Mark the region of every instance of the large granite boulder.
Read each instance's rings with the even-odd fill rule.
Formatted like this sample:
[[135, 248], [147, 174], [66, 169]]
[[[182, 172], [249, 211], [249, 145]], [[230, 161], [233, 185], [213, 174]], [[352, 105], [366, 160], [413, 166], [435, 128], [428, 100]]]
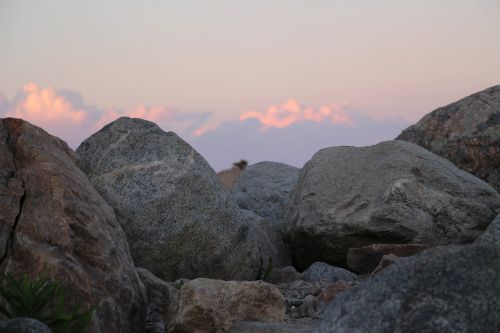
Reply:
[[63, 141], [20, 119], [7, 118], [0, 121], [0, 281], [4, 273], [16, 276], [26, 274], [34, 280], [41, 276], [66, 283], [70, 286], [71, 296], [68, 301], [71, 306], [81, 302], [84, 308], [96, 305], [98, 310], [87, 332], [141, 332], [145, 317], [145, 298], [144, 287], [137, 275], [129, 251], [124, 232], [116, 220], [114, 212], [95, 190], [76, 164], [76, 155]]
[[396, 139], [412, 142], [426, 148], [432, 152], [448, 159], [454, 163], [460, 168], [473, 174], [487, 182], [500, 192], [500, 84], [479, 92], [446, 106], [439, 108], [423, 117], [420, 121], [406, 129]]
[[254, 164], [249, 166], [244, 170], [231, 191], [231, 193], [240, 207], [255, 212], [256, 214], [265, 218], [272, 223], [280, 226], [284, 213], [284, 208], [288, 201], [289, 194], [292, 190], [299, 176], [300, 169], [282, 163], [266, 161]]
[[236, 322], [243, 321], [274, 322], [283, 322], [285, 314], [285, 300], [279, 289], [273, 285], [262, 281], [247, 281], [243, 282], [215, 280], [203, 278], [199, 278], [191, 281], [181, 287], [180, 291], [177, 315], [175, 319], [173, 332], [215, 332], [227, 332]]
[[391, 243], [404, 244], [409, 243], [434, 245], [441, 244], [468, 243], [474, 241], [493, 219], [500, 206], [500, 195], [491, 186], [472, 175], [459, 169], [450, 162], [416, 145], [403, 141], [389, 141], [366, 147], [333, 147], [320, 150], [304, 167], [288, 204], [284, 222], [286, 226], [286, 240], [289, 244], [296, 264], [301, 268], [305, 268], [317, 260], [335, 265], [345, 266], [347, 249], [378, 243]]
[[500, 325], [500, 247], [496, 245], [482, 246], [445, 246], [426, 250], [412, 257], [402, 258], [372, 278], [366, 280], [357, 286], [337, 295], [323, 316], [323, 322], [316, 332], [320, 333], [333, 332], [345, 332], [360, 333], [364, 332], [379, 333], [405, 332], [476, 333], [498, 332]]
[[258, 268], [258, 248], [250, 242], [249, 228], [239, 208], [222, 185], [205, 159], [173, 132], [164, 132], [154, 123], [140, 119], [122, 117], [106, 126], [83, 142], [78, 148], [79, 164], [97, 190], [114, 209], [127, 237], [135, 264], [145, 268], [164, 280], [173, 281], [179, 278], [207, 277], [233, 279], [243, 279], [254, 278]]

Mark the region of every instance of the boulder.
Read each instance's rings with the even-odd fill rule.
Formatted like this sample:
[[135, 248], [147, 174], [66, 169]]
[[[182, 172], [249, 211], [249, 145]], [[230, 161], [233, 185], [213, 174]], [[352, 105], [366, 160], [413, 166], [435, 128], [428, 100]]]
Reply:
[[304, 167], [288, 203], [284, 220], [286, 228], [285, 240], [290, 246], [297, 267], [302, 270], [317, 260], [345, 268], [347, 249], [377, 243], [410, 243], [436, 245], [441, 244], [469, 243], [476, 239], [493, 219], [500, 206], [500, 195], [491, 186], [472, 175], [458, 168], [450, 162], [416, 145], [403, 141], [388, 141], [366, 147], [333, 147], [320, 150]]
[[272, 223], [281, 226], [284, 213], [284, 208], [288, 201], [289, 194], [292, 190], [299, 176], [300, 169], [282, 163], [265, 161], [248, 166], [243, 172], [232, 189], [231, 193], [240, 207], [254, 212], [258, 215], [263, 217]]
[[291, 265], [291, 255], [282, 237], [281, 233], [275, 225], [271, 224], [268, 220], [263, 218], [248, 210], [242, 210], [244, 218], [249, 226], [249, 230], [248, 234], [252, 243], [259, 251], [259, 255], [263, 262], [263, 266], [267, 266], [269, 263], [269, 259], [272, 259], [272, 268], [279, 268]]
[[490, 243], [499, 244], [500, 246], [500, 215], [499, 213], [496, 217], [490, 224], [480, 237], [477, 238], [474, 242], [474, 244], [486, 244]]
[[90, 184], [89, 180], [77, 166], [75, 154], [63, 141], [20, 119], [0, 118], [0, 279], [5, 273], [16, 277], [26, 273], [32, 279], [37, 279], [41, 276], [68, 284], [71, 293], [68, 302], [69, 307], [81, 303], [84, 310], [95, 305], [97, 310], [87, 332], [139, 332], [143, 329], [146, 303], [144, 288], [136, 273], [129, 251], [125, 235], [112, 210]]
[[309, 281], [314, 281], [325, 280], [332, 283], [340, 281], [350, 282], [358, 279], [357, 275], [345, 269], [338, 267], [332, 266], [322, 262], [315, 262], [307, 269], [303, 272], [303, 276], [304, 280]]
[[428, 114], [415, 124], [404, 130], [397, 138], [417, 144], [437, 154], [450, 160], [460, 168], [473, 174], [490, 184], [500, 192], [500, 84], [474, 94], [449, 105], [439, 108]]
[[285, 313], [285, 301], [279, 289], [268, 283], [261, 281], [253, 281], [243, 282], [215, 280], [200, 278], [189, 282], [180, 288], [179, 306], [174, 325], [174, 332], [227, 332], [236, 322], [243, 321], [274, 322], [283, 322]]
[[51, 329], [43, 323], [37, 320], [29, 318], [16, 318], [4, 321], [0, 321], [0, 332], [5, 333], [52, 333]]
[[421, 244], [372, 244], [362, 247], [349, 249], [347, 253], [347, 264], [350, 269], [359, 274], [368, 274], [375, 270], [384, 255], [393, 254], [400, 257], [405, 257], [414, 255], [417, 253], [430, 247], [429, 245]]
[[78, 148], [79, 164], [97, 190], [113, 208], [127, 236], [133, 258], [136, 265], [147, 269], [160, 278], [170, 281], [180, 278], [207, 277], [233, 279], [253, 279], [258, 269], [258, 248], [249, 241], [249, 229], [239, 208], [217, 178], [215, 173], [203, 157], [173, 132], [164, 132], [155, 124], [145, 120], [122, 117], [106, 126], [83, 142]]
[[495, 245], [481, 246], [469, 246], [442, 246], [424, 251], [412, 257], [403, 258], [385, 269], [374, 277], [366, 280], [358, 285], [337, 295], [324, 314], [322, 323], [316, 333], [334, 332], [369, 332], [373, 333], [412, 332], [423, 332], [474, 333], [497, 332], [500, 324], [500, 247]]

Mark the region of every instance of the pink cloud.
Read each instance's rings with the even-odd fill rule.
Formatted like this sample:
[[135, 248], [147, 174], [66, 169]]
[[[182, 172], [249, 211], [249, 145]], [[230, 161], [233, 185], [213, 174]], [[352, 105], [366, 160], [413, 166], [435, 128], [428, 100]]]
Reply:
[[131, 110], [122, 111], [113, 109], [107, 110], [102, 110], [94, 106], [85, 103], [80, 94], [65, 90], [61, 90], [50, 87], [41, 87], [34, 83], [26, 83], [11, 103], [0, 94], [0, 116], [21, 118], [43, 128], [52, 134], [60, 137], [67, 142], [74, 148], [87, 137], [109, 123], [122, 116], [141, 118], [154, 122], [164, 129], [174, 131], [183, 136], [201, 135], [204, 131], [204, 124], [208, 119], [210, 114], [206, 112], [182, 113], [169, 107], [139, 105]]
[[41, 88], [37, 85], [33, 83], [28, 83], [23, 86], [22, 91], [25, 98], [17, 102], [6, 114], [6, 116], [21, 118], [40, 125], [53, 125], [55, 122], [60, 124], [64, 123], [83, 124], [87, 119], [87, 114], [85, 110], [75, 106], [63, 96], [59, 95], [54, 88]]
[[354, 124], [352, 118], [343, 110], [344, 105], [331, 104], [317, 109], [310, 107], [303, 107], [295, 99], [291, 99], [286, 102], [276, 106], [271, 106], [265, 112], [253, 111], [247, 111], [240, 115], [240, 121], [243, 121], [254, 118], [258, 120], [262, 126], [261, 129], [274, 128], [284, 128], [299, 122], [310, 121], [318, 123], [328, 121], [335, 124], [344, 124], [350, 126]]

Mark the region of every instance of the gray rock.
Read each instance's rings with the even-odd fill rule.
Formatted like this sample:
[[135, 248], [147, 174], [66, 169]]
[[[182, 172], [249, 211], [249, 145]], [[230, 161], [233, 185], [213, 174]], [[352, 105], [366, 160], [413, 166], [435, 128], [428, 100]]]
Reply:
[[43, 323], [37, 320], [29, 318], [16, 318], [4, 321], [0, 321], [0, 332], [5, 333], [52, 333], [51, 329]]
[[444, 333], [497, 333], [500, 325], [500, 247], [495, 245], [487, 246], [444, 246], [426, 250], [412, 257], [402, 258], [394, 264], [388, 267], [374, 277], [366, 280], [357, 286], [337, 295], [323, 316], [324, 320], [316, 332], [321, 333], [331, 332], [370, 333], [412, 332], [425, 333], [435, 332]]
[[416, 145], [403, 141], [389, 141], [366, 147], [333, 147], [320, 150], [304, 167], [290, 198], [285, 217], [286, 232], [285, 240], [290, 246], [297, 268], [305, 268], [317, 260], [345, 267], [347, 249], [376, 243], [421, 244], [437, 245], [442, 244], [469, 243], [475, 240], [493, 219], [500, 206], [500, 195], [491, 186], [472, 175], [459, 169], [450, 162]]
[[133, 259], [137, 266], [144, 267], [160, 278], [171, 281], [180, 278], [206, 277], [232, 279], [253, 279], [258, 269], [258, 252], [256, 246], [249, 241], [249, 229], [239, 208], [222, 185], [205, 159], [173, 132], [164, 132], [155, 124], [145, 120], [122, 117], [106, 126], [83, 142], [78, 148], [79, 164], [97, 190], [114, 209], [120, 223], [126, 232]]
[[272, 260], [272, 264], [274, 268], [279, 268], [291, 265], [291, 256], [278, 228], [267, 220], [257, 215], [253, 212], [248, 210], [242, 210], [244, 216], [249, 227], [249, 236], [251, 241], [259, 250], [260, 255], [263, 261], [263, 266], [267, 267], [270, 257]]
[[487, 244], [492, 243], [500, 245], [500, 214], [496, 216], [496, 217], [490, 224], [480, 237], [477, 238], [474, 242], [474, 244]]
[[292, 190], [299, 176], [300, 169], [281, 163], [264, 161], [248, 166], [241, 174], [235, 185], [233, 187], [231, 193], [240, 207], [255, 212], [256, 214], [265, 218], [276, 225], [280, 225], [284, 214], [284, 208], [288, 201], [289, 194]]
[[314, 262], [308, 269], [303, 272], [303, 276], [304, 280], [309, 281], [314, 281], [325, 280], [329, 282], [333, 282], [344, 281], [348, 282], [357, 280], [359, 276], [345, 269], [338, 267], [332, 266], [328, 264], [321, 262]]
[[160, 279], [147, 270], [143, 268], [138, 267], [137, 270], [139, 276], [144, 284], [149, 303], [148, 310], [147, 326], [151, 327], [148, 332], [161, 332], [163, 326], [163, 330], [172, 323], [174, 317], [177, 310], [178, 297], [179, 291], [173, 284]]
[[67, 306], [71, 307], [80, 304], [83, 310], [99, 305], [87, 333], [121, 332], [126, 333], [139, 332], [144, 328], [146, 297], [143, 284], [138, 277], [130, 255], [126, 237], [112, 210], [92, 186], [87, 178], [76, 164], [76, 155], [63, 141], [20, 119], [7, 118], [0, 121], [0, 284], [4, 273], [16, 276], [26, 274], [33, 280], [41, 277], [67, 284], [68, 288]]
[[449, 105], [439, 108], [428, 114], [415, 124], [404, 130], [397, 138], [417, 144], [451, 161], [460, 168], [473, 174], [487, 182], [500, 192], [500, 84], [471, 95]]

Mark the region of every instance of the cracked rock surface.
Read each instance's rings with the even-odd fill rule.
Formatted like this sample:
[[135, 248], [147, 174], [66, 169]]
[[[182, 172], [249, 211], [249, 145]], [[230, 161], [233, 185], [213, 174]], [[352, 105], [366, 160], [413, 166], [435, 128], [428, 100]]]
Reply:
[[137, 275], [130, 256], [124, 232], [119, 225], [112, 210], [90, 184], [87, 178], [75, 163], [76, 156], [66, 143], [39, 128], [19, 119], [7, 118], [0, 121], [0, 272], [14, 275], [27, 274], [33, 279], [42, 276], [69, 284], [71, 291], [70, 304], [80, 302], [87, 308], [92, 305], [100, 305], [87, 332], [140, 332], [144, 324], [145, 293], [144, 288]]

